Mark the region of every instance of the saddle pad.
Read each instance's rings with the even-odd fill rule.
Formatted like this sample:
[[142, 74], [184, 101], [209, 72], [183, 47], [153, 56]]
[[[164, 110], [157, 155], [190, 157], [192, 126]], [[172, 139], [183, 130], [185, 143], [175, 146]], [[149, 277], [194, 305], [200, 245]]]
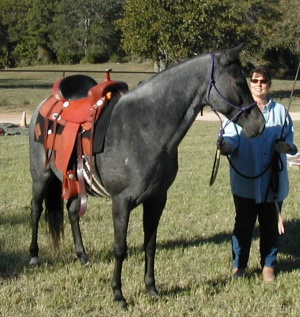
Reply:
[[[100, 117], [99, 118], [95, 124], [94, 133], [94, 135], [97, 135], [97, 138], [94, 138], [93, 150], [93, 154], [95, 154], [103, 152], [105, 143], [105, 138], [110, 121], [112, 113], [114, 107], [118, 101], [120, 99], [121, 95], [117, 95], [111, 99], [103, 110]], [[84, 137], [86, 137], [84, 132], [83, 138]], [[85, 132], [88, 134], [89, 132], [90, 131]]]

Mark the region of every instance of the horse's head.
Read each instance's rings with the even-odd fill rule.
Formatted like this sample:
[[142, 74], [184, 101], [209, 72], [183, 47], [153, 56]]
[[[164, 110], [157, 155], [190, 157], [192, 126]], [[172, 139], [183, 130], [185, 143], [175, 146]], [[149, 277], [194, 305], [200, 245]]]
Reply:
[[242, 126], [244, 134], [249, 137], [259, 136], [264, 128], [265, 121], [263, 116], [253, 99], [245, 77], [241, 69], [239, 54], [242, 48], [242, 44], [240, 46], [224, 52], [213, 54], [211, 56], [211, 71], [210, 84], [208, 90], [208, 101], [212, 108], [226, 116], [230, 120]]

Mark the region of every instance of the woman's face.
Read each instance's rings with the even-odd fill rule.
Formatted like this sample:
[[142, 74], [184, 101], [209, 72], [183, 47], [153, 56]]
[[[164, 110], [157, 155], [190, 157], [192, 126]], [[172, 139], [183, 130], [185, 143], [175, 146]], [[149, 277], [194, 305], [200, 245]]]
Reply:
[[266, 78], [262, 74], [258, 73], [253, 73], [250, 84], [251, 94], [252, 92], [253, 97], [261, 98], [266, 99], [269, 92], [270, 84]]

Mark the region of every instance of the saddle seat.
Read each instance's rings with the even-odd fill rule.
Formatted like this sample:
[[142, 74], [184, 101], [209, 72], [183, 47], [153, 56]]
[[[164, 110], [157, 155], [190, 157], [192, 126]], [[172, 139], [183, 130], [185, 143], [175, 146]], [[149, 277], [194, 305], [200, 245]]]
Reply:
[[[108, 101], [117, 93], [122, 94], [128, 91], [128, 85], [124, 82], [110, 80], [110, 68], [106, 72], [104, 81], [98, 84], [93, 78], [85, 75], [72, 75], [61, 79], [56, 82], [53, 87], [53, 94], [43, 104], [40, 110], [40, 114], [44, 122], [43, 126], [39, 121], [36, 125], [35, 130], [35, 135], [38, 140], [42, 137], [47, 155], [47, 159], [46, 164], [48, 164], [53, 154], [56, 168], [62, 172], [63, 178], [63, 191], [62, 198], [69, 199], [75, 196], [82, 196], [80, 201], [85, 202], [85, 186], [82, 180], [83, 168], [83, 157], [86, 156], [90, 157], [90, 165], [92, 165], [92, 153], [94, 133], [94, 125], [100, 116], [103, 109], [108, 105]], [[76, 166], [74, 169], [74, 162], [70, 160], [74, 155], [75, 152], [77, 159]], [[89, 131], [89, 135], [88, 139], [82, 137], [84, 131]], [[80, 214], [85, 213], [86, 205], [80, 208]]]
[[86, 75], [77, 74], [75, 75], [68, 76], [59, 80], [54, 84], [53, 89], [53, 93], [55, 97], [59, 100], [74, 100], [83, 98], [87, 97], [88, 91], [98, 83], [92, 78]]

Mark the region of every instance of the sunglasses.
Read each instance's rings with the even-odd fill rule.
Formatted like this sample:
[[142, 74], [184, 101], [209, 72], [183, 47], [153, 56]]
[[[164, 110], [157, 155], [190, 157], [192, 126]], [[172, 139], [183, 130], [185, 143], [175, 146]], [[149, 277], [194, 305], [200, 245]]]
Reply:
[[269, 81], [265, 79], [260, 80], [258, 79], [251, 79], [251, 82], [256, 84], [256, 83], [260, 82], [261, 84], [265, 84], [269, 83]]

